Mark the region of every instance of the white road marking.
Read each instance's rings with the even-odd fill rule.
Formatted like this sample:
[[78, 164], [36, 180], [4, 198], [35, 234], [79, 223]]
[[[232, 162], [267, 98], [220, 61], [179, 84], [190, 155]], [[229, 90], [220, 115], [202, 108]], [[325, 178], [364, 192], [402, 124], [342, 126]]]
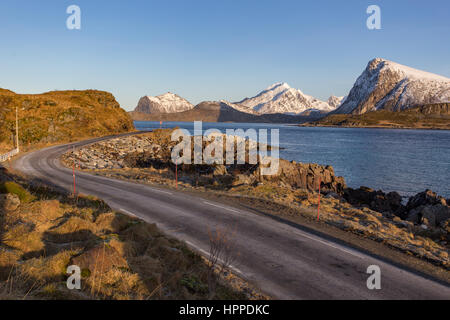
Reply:
[[[207, 256], [209, 256], [209, 253], [197, 246], [190, 242], [186, 240], [185, 243]], [[240, 270], [232, 265], [229, 265], [229, 268], [233, 270], [236, 274], [237, 273], [241, 275], [244, 275], [244, 273]], [[121, 208], [119, 210], [125, 213], [135, 217], [140, 218], [139, 216], [125, 209]], [[218, 260], [219, 262], [223, 264], [223, 260], [219, 259]]]
[[204, 201], [202, 202], [211, 206], [217, 207], [223, 209], [233, 212], [237, 213], [241, 213], [238, 211], [233, 209], [218, 205], [211, 203], [207, 201]]
[[[96, 175], [94, 175], [97, 178], [100, 180], [108, 181], [121, 184], [129, 184], [141, 186], [144, 186], [145, 188], [158, 193], [162, 193], [170, 195], [172, 195], [172, 193], [171, 192], [162, 190], [148, 186], [144, 184], [139, 183], [135, 182], [131, 182], [118, 179], [112, 178]], [[93, 175], [93, 174], [87, 173], [81, 171], [77, 171], [78, 175], [83, 176], [90, 177], [94, 176]]]
[[125, 209], [121, 208], [118, 210], [122, 211], [127, 214], [135, 217], [138, 218], [142, 219], [142, 218], [135, 214]]
[[[343, 248], [336, 246], [329, 242], [308, 235], [308, 234], [298, 231], [300, 230], [295, 229], [295, 233], [304, 237], [308, 238], [308, 239], [316, 241], [333, 248], [347, 253], [351, 255], [355, 256], [361, 259], [362, 259], [366, 258], [364, 257], [363, 256]], [[239, 213], [241, 213], [239, 211], [212, 203], [207, 201], [203, 201], [204, 203], [209, 205], [212, 206], [224, 209], [232, 212]]]
[[146, 187], [149, 189], [156, 192], [167, 194], [172, 195], [172, 193], [167, 191], [159, 190], [161, 189], [157, 189], [150, 187]]
[[304, 233], [297, 230], [296, 229], [295, 233], [307, 238], [321, 243], [338, 250], [345, 252], [349, 254], [357, 257], [361, 259], [362, 259], [366, 258], [364, 257], [363, 256], [345, 249], [338, 246], [336, 246], [331, 243], [327, 241], [322, 240], [308, 235]]

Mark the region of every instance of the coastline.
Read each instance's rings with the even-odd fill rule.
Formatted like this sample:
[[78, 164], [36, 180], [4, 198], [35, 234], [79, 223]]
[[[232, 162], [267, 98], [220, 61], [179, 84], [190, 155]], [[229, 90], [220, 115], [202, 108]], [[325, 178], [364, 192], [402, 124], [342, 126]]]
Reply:
[[310, 124], [289, 124], [290, 126], [303, 127], [311, 127], [328, 128], [332, 128], [363, 129], [380, 129], [401, 130], [413, 130], [434, 131], [432, 130], [441, 131], [450, 131], [450, 128], [430, 127], [432, 128], [416, 127], [400, 127], [378, 126], [354, 126], [332, 125], [328, 125], [322, 124], [318, 125]]
[[[411, 265], [427, 265], [422, 270], [435, 269], [434, 275], [441, 273], [446, 281], [450, 282], [448, 258], [450, 240], [447, 226], [424, 211], [432, 209], [448, 210], [447, 200], [429, 191], [423, 192], [409, 198], [407, 207], [401, 196], [394, 192], [386, 193], [368, 188], [352, 189], [345, 186], [342, 177], [335, 177], [331, 167], [309, 165], [281, 160], [283, 169], [276, 178], [258, 180], [257, 176], [249, 173], [233, 174], [221, 166], [206, 174], [195, 173], [195, 168], [187, 168], [179, 167], [177, 184], [174, 169], [164, 161], [165, 157], [160, 155], [164, 151], [155, 145], [168, 146], [167, 141], [161, 139], [162, 130], [154, 130], [160, 132], [155, 137], [151, 134], [145, 138], [155, 151], [141, 156], [135, 152], [125, 156], [125, 166], [121, 168], [116, 166], [117, 161], [122, 161], [110, 154], [107, 150], [120, 148], [126, 153], [124, 148], [131, 148], [132, 141], [110, 142], [84, 150], [77, 157], [77, 162], [85, 164], [80, 168], [94, 174], [146, 184], [164, 186], [168, 188], [198, 193], [205, 197], [231, 197], [233, 203], [264, 211], [275, 218], [282, 218], [299, 224], [306, 219], [311, 224], [315, 223], [318, 208], [317, 177], [322, 178], [321, 223], [345, 235], [352, 234], [350, 242], [355, 246], [363, 239], [384, 244], [374, 253], [383, 256], [383, 246], [391, 248], [393, 253], [389, 255], [389, 259], [406, 261], [417, 261]], [[102, 168], [91, 169], [98, 156], [107, 162]], [[299, 183], [305, 173], [308, 177], [308, 184], [302, 187]], [[66, 154], [63, 158], [63, 163], [72, 163], [71, 154]], [[331, 173], [331, 181], [324, 181], [324, 177]], [[140, 140], [132, 143], [144, 143]], [[400, 255], [397, 259], [395, 252]]]
[[[320, 124], [320, 125], [304, 123], [297, 124], [293, 123], [285, 123], [263, 122], [245, 122], [223, 121], [203, 121], [206, 123], [213, 123], [236, 124], [243, 124], [266, 125], [279, 125], [293, 127], [308, 127], [331, 128], [352, 128], [359, 129], [357, 128], [370, 129], [380, 129], [403, 130], [420, 130], [429, 131], [434, 130], [445, 131], [449, 131], [450, 128], [432, 127], [419, 127], [397, 126], [376, 126], [378, 125], [370, 126], [352, 126], [336, 125], [332, 125]], [[168, 121], [162, 121], [162, 123], [169, 122], [191, 123], [194, 121], [186, 121], [170, 120]], [[157, 123], [160, 121], [152, 120], [132, 120], [135, 122], [150, 122]]]

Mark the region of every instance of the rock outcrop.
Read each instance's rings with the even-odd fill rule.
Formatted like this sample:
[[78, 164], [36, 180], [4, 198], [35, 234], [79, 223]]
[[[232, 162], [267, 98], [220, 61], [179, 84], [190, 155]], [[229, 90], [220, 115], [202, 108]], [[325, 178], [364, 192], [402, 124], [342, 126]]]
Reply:
[[375, 211], [382, 213], [386, 215], [394, 215], [401, 216], [405, 214], [405, 209], [402, 203], [402, 197], [396, 192], [391, 192], [387, 194], [380, 190], [376, 191], [373, 189], [366, 187], [360, 187], [359, 189], [355, 189], [349, 188], [345, 189], [343, 196], [347, 201], [353, 205], [359, 206], [364, 205]]
[[268, 181], [281, 183], [292, 187], [314, 191], [318, 191], [320, 182], [321, 187], [321, 191], [328, 192], [342, 193], [346, 187], [346, 185], [343, 177], [335, 176], [333, 167], [329, 166], [323, 166], [316, 164], [312, 164], [298, 163], [294, 161], [291, 162], [280, 158], [279, 163], [279, 169], [277, 174], [273, 175], [261, 176], [259, 181]]
[[417, 224], [423, 224], [429, 227], [437, 227], [444, 223], [450, 219], [450, 209], [449, 204], [445, 198], [439, 196], [430, 190], [426, 190], [410, 198], [406, 206], [408, 211], [407, 220]]
[[396, 192], [385, 193], [381, 191], [376, 191], [366, 187], [362, 187], [358, 189], [347, 188], [344, 192], [343, 197], [350, 203], [355, 206], [365, 206], [375, 211], [382, 213], [386, 216], [391, 217], [397, 216], [405, 220], [418, 225], [422, 225], [426, 228], [435, 228], [442, 227], [450, 218], [450, 207], [446, 199], [429, 190], [419, 193], [414, 196], [410, 197], [406, 205], [402, 204], [402, 197]]

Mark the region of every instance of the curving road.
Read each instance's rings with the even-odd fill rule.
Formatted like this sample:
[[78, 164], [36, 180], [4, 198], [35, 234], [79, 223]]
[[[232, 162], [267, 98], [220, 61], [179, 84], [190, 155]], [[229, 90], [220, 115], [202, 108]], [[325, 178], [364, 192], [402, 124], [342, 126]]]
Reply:
[[[208, 230], [213, 230], [217, 227], [227, 227], [234, 230], [237, 256], [232, 268], [238, 273], [258, 286], [265, 292], [279, 299], [450, 299], [450, 286], [436, 282], [402, 269], [350, 248], [269, 218], [221, 204], [179, 192], [77, 172], [77, 187], [80, 192], [97, 196], [103, 199], [114, 209], [158, 225], [167, 234], [183, 241], [202, 254], [206, 254], [209, 247]], [[15, 161], [13, 168], [72, 191], [72, 170], [63, 167], [59, 161], [60, 155], [74, 146], [78, 147], [112, 137], [106, 137], [60, 146], [52, 147], [27, 154]], [[381, 272], [381, 290], [368, 290], [366, 283], [369, 276], [366, 272], [369, 265], [379, 265]]]

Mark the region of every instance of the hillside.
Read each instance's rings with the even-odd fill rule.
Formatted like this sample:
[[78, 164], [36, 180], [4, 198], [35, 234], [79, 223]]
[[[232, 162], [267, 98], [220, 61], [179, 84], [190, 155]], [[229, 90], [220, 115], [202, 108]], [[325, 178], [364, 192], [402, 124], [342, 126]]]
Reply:
[[34, 145], [38, 144], [42, 145], [59, 142], [65, 142], [104, 135], [115, 134], [130, 131], [134, 129], [132, 121], [128, 115], [120, 106], [111, 93], [93, 90], [77, 91], [56, 91], [40, 94], [17, 94], [8, 90], [0, 89], [0, 153], [10, 150], [14, 147], [13, 138], [15, 131], [15, 111], [18, 106], [20, 132], [19, 137], [22, 146]]
[[239, 122], [272, 123], [297, 123], [319, 119], [322, 114], [317, 112], [309, 113], [306, 115], [299, 115], [295, 116], [280, 114], [274, 114], [260, 115], [243, 112], [237, 110], [225, 102], [207, 101], [209, 102], [203, 102], [197, 105], [192, 109], [187, 111], [174, 113], [167, 113], [151, 114], [136, 112], [130, 112], [130, 115], [133, 120], [142, 121], [182, 121], [227, 122]]
[[368, 112], [360, 115], [356, 114], [332, 114], [318, 121], [301, 124], [304, 126], [329, 126], [352, 127], [371, 127], [394, 128], [436, 129], [445, 129], [450, 130], [450, 103], [445, 103], [441, 104], [433, 104], [421, 106], [398, 112], [383, 110]]

